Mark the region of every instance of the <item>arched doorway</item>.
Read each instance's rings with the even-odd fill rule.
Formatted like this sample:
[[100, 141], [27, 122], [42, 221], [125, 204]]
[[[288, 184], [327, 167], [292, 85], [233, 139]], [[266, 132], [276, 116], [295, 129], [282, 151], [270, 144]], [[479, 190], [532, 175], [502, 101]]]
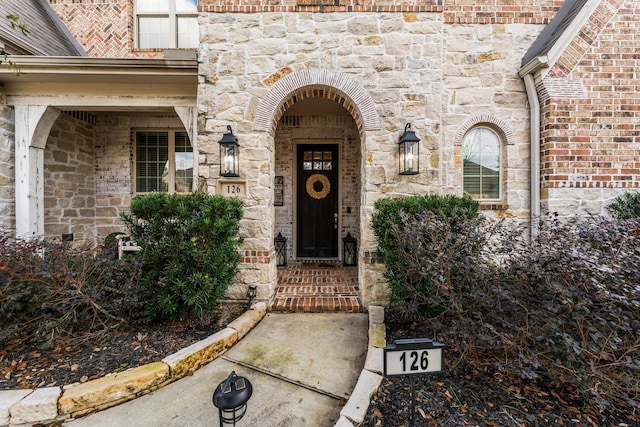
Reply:
[[359, 133], [355, 121], [349, 112], [334, 100], [323, 98], [307, 98], [288, 108], [280, 118], [274, 136], [275, 158], [274, 171], [278, 184], [275, 191], [282, 191], [276, 197], [274, 232], [287, 238], [287, 259], [294, 261], [312, 260], [325, 261], [343, 261], [342, 240], [349, 234], [357, 238], [360, 226], [360, 176], [362, 153]]
[[274, 205], [273, 234], [287, 239], [286, 251], [289, 262], [286, 269], [281, 266], [277, 268], [278, 284], [272, 310], [324, 311], [328, 310], [361, 311], [363, 307], [359, 292], [359, 281], [363, 266], [361, 251], [356, 250], [354, 259], [358, 266], [343, 267], [343, 241], [349, 235], [358, 239], [362, 232], [362, 202], [365, 136], [366, 131], [375, 131], [381, 128], [380, 118], [369, 95], [360, 84], [338, 71], [321, 69], [304, 69], [284, 76], [274, 84], [260, 102], [254, 121], [254, 130], [267, 132], [272, 138], [274, 154]]
[[292, 311], [338, 311], [357, 312], [363, 309], [358, 293], [358, 267], [344, 265], [343, 239], [348, 235], [358, 237], [360, 228], [360, 210], [362, 146], [356, 121], [344, 107], [332, 99], [312, 97], [301, 100], [286, 110], [280, 118], [274, 134], [275, 160], [274, 171], [278, 181], [282, 183], [282, 203], [275, 206], [275, 232], [287, 237], [287, 257], [290, 265], [278, 267], [278, 284], [272, 309]]

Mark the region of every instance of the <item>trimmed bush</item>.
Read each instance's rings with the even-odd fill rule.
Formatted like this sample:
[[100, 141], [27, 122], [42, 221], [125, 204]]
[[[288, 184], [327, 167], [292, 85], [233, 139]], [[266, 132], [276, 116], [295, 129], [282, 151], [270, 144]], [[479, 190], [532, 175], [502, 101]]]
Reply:
[[479, 203], [468, 196], [461, 197], [455, 196], [426, 195], [384, 199], [377, 200], [372, 221], [372, 226], [378, 242], [377, 258], [386, 265], [385, 275], [391, 291], [390, 302], [407, 318], [417, 318], [433, 315], [443, 309], [440, 303], [434, 304], [434, 295], [441, 289], [447, 289], [453, 292], [458, 288], [460, 280], [465, 280], [464, 267], [474, 264], [467, 263], [467, 259], [477, 253], [482, 241], [476, 231], [480, 221], [478, 215]]
[[640, 192], [626, 192], [623, 194], [615, 198], [613, 202], [607, 207], [607, 210], [618, 219], [625, 219], [640, 218]]
[[157, 193], [135, 197], [132, 201], [129, 214], [121, 215], [133, 240], [142, 247], [142, 253], [131, 256], [142, 256], [143, 272], [141, 283], [144, 288], [145, 305], [150, 315], [160, 319], [177, 319], [193, 314], [201, 316], [212, 311], [235, 277], [240, 257], [237, 250], [242, 240], [238, 237], [239, 223], [242, 216], [242, 201], [236, 198], [225, 198], [219, 195], [212, 196], [198, 192], [186, 195]]

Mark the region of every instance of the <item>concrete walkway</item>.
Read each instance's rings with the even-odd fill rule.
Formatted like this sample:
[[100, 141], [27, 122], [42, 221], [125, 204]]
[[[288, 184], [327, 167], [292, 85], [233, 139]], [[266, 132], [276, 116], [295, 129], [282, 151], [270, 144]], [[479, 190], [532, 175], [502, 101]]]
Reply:
[[180, 427], [218, 427], [218, 409], [212, 405], [213, 390], [233, 371], [249, 380], [253, 387], [253, 395], [249, 401], [246, 416], [238, 422], [237, 426], [284, 427], [312, 426], [316, 427], [333, 426], [338, 422], [343, 406], [355, 388], [364, 365], [368, 347], [368, 315], [363, 313], [272, 313], [268, 314], [247, 336], [220, 357], [189, 376], [139, 398], [89, 416], [65, 423], [68, 427], [124, 427], [151, 427], [155, 426]]

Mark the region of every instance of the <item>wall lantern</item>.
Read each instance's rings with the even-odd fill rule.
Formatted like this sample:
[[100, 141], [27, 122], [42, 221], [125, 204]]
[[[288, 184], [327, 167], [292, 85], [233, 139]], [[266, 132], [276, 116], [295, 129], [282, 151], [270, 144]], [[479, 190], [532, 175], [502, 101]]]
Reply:
[[251, 305], [257, 294], [257, 286], [255, 285], [249, 285], [247, 289], [247, 293], [246, 294], [247, 298], [247, 302], [246, 309], [250, 309]]
[[286, 266], [287, 262], [286, 243], [287, 239], [279, 232], [277, 236], [274, 239], [274, 243], [276, 255], [276, 266]]
[[346, 236], [343, 239], [343, 264], [346, 266], [355, 266], [357, 263], [357, 239], [355, 238], [348, 232]]
[[399, 149], [399, 171], [400, 175], [413, 175], [419, 173], [419, 143], [420, 139], [415, 135], [415, 131], [410, 130], [411, 128], [411, 124], [407, 123], [404, 129], [404, 133], [400, 136], [398, 145]]
[[233, 370], [228, 377], [215, 388], [213, 395], [213, 405], [219, 409], [219, 425], [222, 427], [226, 425], [230, 425], [235, 426], [237, 421], [243, 418], [246, 413], [247, 407], [247, 403], [252, 394], [252, 385], [247, 378], [237, 375]]
[[224, 177], [239, 177], [239, 145], [236, 138], [233, 134], [231, 126], [229, 124], [227, 127], [228, 132], [223, 134], [223, 136], [219, 142], [220, 146], [220, 175]]

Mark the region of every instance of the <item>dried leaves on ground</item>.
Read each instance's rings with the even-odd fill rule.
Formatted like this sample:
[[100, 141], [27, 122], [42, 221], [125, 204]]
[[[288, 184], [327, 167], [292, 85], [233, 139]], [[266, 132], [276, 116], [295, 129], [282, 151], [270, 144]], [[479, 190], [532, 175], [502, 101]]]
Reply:
[[195, 317], [171, 323], [132, 326], [118, 329], [109, 329], [95, 335], [77, 336], [70, 338], [38, 339], [26, 336], [0, 338], [0, 390], [5, 390], [55, 386], [61, 386], [77, 382], [83, 382], [159, 360], [222, 329], [244, 310], [240, 305], [220, 305], [215, 312], [200, 318]]
[[[536, 379], [527, 379], [507, 371], [501, 371], [498, 364], [494, 367], [481, 363], [474, 363], [474, 357], [462, 343], [449, 341], [448, 337], [454, 336], [453, 331], [441, 330], [428, 337], [437, 342], [445, 343], [445, 366], [441, 373], [410, 376], [397, 376], [384, 378], [380, 387], [373, 396], [363, 426], [371, 427], [422, 426], [440, 426], [455, 427], [464, 426], [515, 427], [546, 426], [597, 427], [640, 427], [640, 414], [637, 408], [629, 404], [597, 412], [590, 406], [586, 405], [579, 392], [568, 382], [550, 380], [543, 375]], [[395, 322], [387, 309], [386, 317], [388, 343], [397, 338], [425, 338], [424, 334], [430, 334], [423, 324]], [[411, 410], [412, 395], [414, 404], [413, 417]]]

